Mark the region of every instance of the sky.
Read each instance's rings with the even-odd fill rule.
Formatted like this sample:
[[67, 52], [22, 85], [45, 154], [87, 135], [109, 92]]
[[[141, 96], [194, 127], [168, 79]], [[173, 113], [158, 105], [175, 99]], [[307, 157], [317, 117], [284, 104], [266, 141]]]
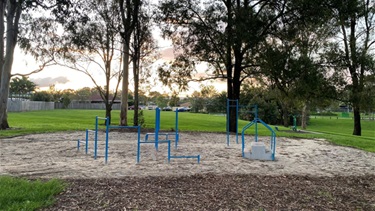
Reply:
[[[39, 88], [39, 90], [47, 90], [53, 84], [57, 90], [71, 89], [77, 90], [86, 87], [94, 88], [94, 84], [88, 76], [80, 72], [64, 67], [55, 65], [47, 67], [42, 71], [38, 73], [30, 75], [29, 79], [35, 83]], [[26, 74], [38, 68], [39, 64], [36, 63], [33, 57], [24, 53], [18, 48], [16, 48], [13, 66], [12, 70], [12, 74], [20, 73], [21, 74]], [[157, 63], [161, 63], [165, 61], [171, 61], [173, 58], [173, 49], [171, 41], [167, 40], [161, 38], [157, 30], [154, 35], [157, 40], [158, 45], [161, 50], [161, 58]], [[191, 94], [195, 91], [200, 91], [200, 85], [214, 85], [218, 92], [224, 91], [226, 90], [226, 86], [225, 82], [206, 81], [201, 83], [195, 82], [189, 83], [189, 91], [185, 92], [180, 92], [180, 96], [184, 97]], [[156, 68], [154, 68], [154, 75], [156, 83], [150, 91], [157, 91], [161, 93], [173, 93], [169, 88], [162, 85], [158, 80], [156, 74]], [[103, 75], [95, 74], [95, 79], [102, 85], [106, 84], [105, 83]], [[205, 71], [202, 65], [198, 70], [201, 74]], [[131, 91], [133, 84], [130, 84]], [[153, 65], [157, 67], [157, 64]]]

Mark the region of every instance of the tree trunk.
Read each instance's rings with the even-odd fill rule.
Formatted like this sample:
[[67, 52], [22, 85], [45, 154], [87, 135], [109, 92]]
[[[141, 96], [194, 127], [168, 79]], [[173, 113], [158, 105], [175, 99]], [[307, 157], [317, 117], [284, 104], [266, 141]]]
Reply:
[[361, 136], [361, 124], [360, 109], [358, 105], [353, 105], [354, 121], [354, 126], [353, 135]]
[[287, 110], [287, 105], [286, 105], [283, 103], [281, 103], [282, 107], [282, 111], [283, 125], [285, 127], [289, 127], [290, 124], [288, 123], [290, 122], [288, 109]]
[[[7, 105], [9, 94], [9, 87], [11, 74], [14, 55], [14, 50], [17, 42], [18, 30], [19, 19], [22, 11], [21, 3], [14, 1], [8, 1], [6, 17], [7, 30], [6, 33], [6, 46], [5, 57], [2, 64], [1, 68], [0, 93], [0, 129], [5, 129], [9, 128], [8, 118], [7, 113]], [[4, 50], [4, 40], [1, 40], [1, 49]], [[4, 16], [4, 12], [2, 9], [1, 14], [2, 12]], [[0, 5], [5, 6], [1, 4]]]
[[135, 54], [136, 54], [135, 58], [133, 58], [133, 65], [134, 83], [134, 112], [133, 125], [136, 126], [138, 125], [138, 119], [139, 101], [139, 95], [138, 91], [139, 87], [139, 62], [136, 61], [139, 61], [138, 53], [136, 50]]
[[108, 117], [108, 122], [109, 120], [108, 124], [111, 125], [111, 118], [112, 104], [106, 103], [106, 116], [104, 117]]
[[120, 125], [125, 126], [129, 125], [128, 124], [127, 120], [128, 112], [128, 95], [129, 79], [128, 81], [129, 75], [129, 41], [124, 41], [123, 54], [124, 59], [123, 60], [123, 78], [122, 85], [121, 104], [120, 121]]
[[306, 102], [305, 102], [302, 109], [301, 122], [301, 127], [304, 131], [307, 127], [308, 111], [307, 112], [308, 108], [307, 110], [308, 107]]

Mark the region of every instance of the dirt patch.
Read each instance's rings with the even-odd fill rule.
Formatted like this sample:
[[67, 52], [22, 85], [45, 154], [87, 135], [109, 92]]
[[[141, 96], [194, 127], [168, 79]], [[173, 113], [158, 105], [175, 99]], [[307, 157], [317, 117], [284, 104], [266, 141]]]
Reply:
[[[323, 140], [317, 140], [277, 138], [276, 161], [262, 161], [243, 159], [241, 155], [241, 144], [235, 144], [235, 138], [231, 136], [231, 146], [227, 147], [225, 134], [207, 133], [181, 133], [178, 149], [172, 149], [172, 155], [201, 155], [201, 163], [197, 164], [197, 159], [173, 159], [168, 164], [166, 144], [160, 144], [158, 153], [153, 144], [141, 144], [141, 158], [140, 163], [136, 164], [137, 138], [137, 133], [111, 132], [109, 136], [109, 151], [108, 164], [104, 163], [105, 134], [101, 131], [98, 136], [98, 158], [93, 160], [93, 138], [90, 138], [88, 154], [85, 154], [85, 147], [81, 146], [81, 151], [77, 151], [77, 139], [84, 139], [84, 132], [68, 133], [38, 134], [0, 140], [0, 174], [45, 178], [117, 178], [127, 176], [145, 177], [150, 176], [170, 176], [174, 175], [181, 176], [210, 173], [217, 174], [244, 174], [277, 175], [345, 176], [375, 174], [375, 154], [351, 148], [332, 145]], [[245, 138], [248, 147], [253, 138], [249, 136]], [[259, 140], [267, 143], [271, 138], [265, 137]]]
[[[99, 143], [97, 160], [93, 159], [93, 137], [89, 142], [88, 155], [84, 146], [77, 152], [77, 139], [84, 139], [84, 132], [68, 133], [36, 134], [0, 140], [0, 175], [9, 175], [33, 178], [62, 178], [70, 184], [65, 192], [59, 195], [57, 204], [46, 210], [197, 210], [302, 210], [375, 210], [375, 154], [351, 148], [333, 145], [323, 140], [318, 140], [277, 138], [276, 161], [266, 161], [248, 160], [241, 157], [241, 144], [235, 144], [235, 137], [231, 136], [231, 145], [227, 147], [225, 134], [209, 133], [181, 133], [178, 149], [172, 149], [172, 155], [201, 155], [201, 161], [199, 165], [196, 159], [173, 159], [168, 164], [167, 157], [167, 146], [161, 143], [157, 153], [153, 144], [145, 144], [141, 146], [141, 162], [136, 164], [137, 133], [111, 132], [109, 136], [109, 155], [107, 165], [104, 161], [105, 134], [101, 131], [98, 137]], [[246, 139], [247, 147], [254, 138], [247, 135]], [[259, 140], [268, 143], [271, 137], [263, 137]]]

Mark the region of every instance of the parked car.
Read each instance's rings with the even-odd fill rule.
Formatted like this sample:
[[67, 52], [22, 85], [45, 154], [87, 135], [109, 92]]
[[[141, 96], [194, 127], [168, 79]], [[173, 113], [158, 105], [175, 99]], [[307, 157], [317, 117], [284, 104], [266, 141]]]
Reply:
[[172, 108], [168, 106], [169, 107], [164, 107], [163, 106], [162, 111], [172, 111]]
[[192, 109], [185, 107], [180, 107], [182, 108], [178, 108], [178, 112], [188, 112]]

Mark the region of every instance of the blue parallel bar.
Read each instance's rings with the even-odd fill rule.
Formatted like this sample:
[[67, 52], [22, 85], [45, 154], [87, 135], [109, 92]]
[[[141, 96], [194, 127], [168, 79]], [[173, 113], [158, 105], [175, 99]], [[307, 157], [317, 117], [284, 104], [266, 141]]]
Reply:
[[108, 138], [109, 128], [109, 117], [107, 117], [106, 120], [106, 133], [105, 148], [105, 164], [107, 164], [108, 160], [108, 149], [109, 145], [108, 140], [109, 142]]
[[95, 131], [94, 146], [94, 159], [98, 158], [97, 157], [97, 151], [98, 145], [97, 147], [98, 135], [98, 121], [99, 117], [97, 116], [96, 115], [95, 122], [95, 129], [96, 133]]
[[[140, 141], [140, 134], [139, 136], [137, 148], [137, 163], [141, 162], [140, 161], [140, 145], [143, 144], [154, 144], [157, 142], [155, 141], [151, 141], [153, 142], [147, 141]], [[160, 143], [168, 143], [168, 163], [170, 160], [170, 140], [165, 140], [167, 141], [157, 141]]]
[[170, 163], [171, 155], [170, 151], [171, 147], [170, 141], [168, 141], [168, 163]]
[[238, 100], [239, 99], [235, 100], [236, 106], [236, 142], [238, 145], [238, 122], [239, 116], [238, 111], [239, 113], [238, 109], [239, 111], [239, 104]]
[[140, 126], [108, 126], [109, 128], [118, 129], [122, 128], [127, 129], [139, 128], [138, 127]]
[[158, 145], [159, 133], [158, 135], [160, 128], [160, 108], [156, 108], [156, 115], [155, 130], [155, 148], [158, 152]]
[[229, 115], [230, 111], [229, 106], [230, 102], [229, 104], [229, 99], [227, 99], [227, 114], [226, 119], [227, 117], [226, 125], [227, 139], [227, 145], [228, 147], [230, 143], [229, 136]]
[[81, 150], [80, 149], [80, 139], [78, 139], [77, 142], [77, 151]]
[[89, 134], [89, 130], [87, 128], [86, 131], [86, 139], [85, 137], [86, 144], [85, 149], [85, 153], [88, 154], [88, 140], [89, 136], [88, 138]]
[[[151, 144], [155, 144], [157, 142], [153, 141], [140, 141], [139, 143], [143, 144], [147, 144], [147, 143]], [[163, 141], [157, 141], [160, 143], [166, 143], [170, 142], [170, 140], [167, 140]]]
[[178, 129], [178, 113], [179, 113], [178, 109], [176, 109], [175, 124], [175, 149], [177, 149], [178, 145], [179, 138]]

